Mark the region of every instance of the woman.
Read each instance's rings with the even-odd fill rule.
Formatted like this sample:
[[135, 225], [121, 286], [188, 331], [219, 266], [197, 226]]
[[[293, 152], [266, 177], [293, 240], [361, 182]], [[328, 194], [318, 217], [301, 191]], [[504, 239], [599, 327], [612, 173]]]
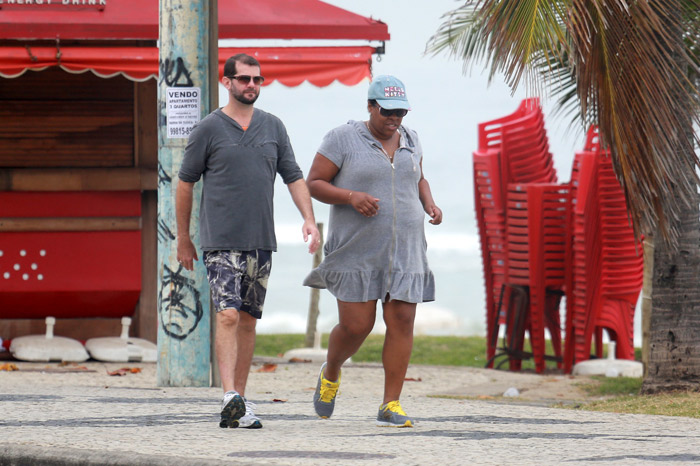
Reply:
[[413, 345], [413, 328], [417, 302], [434, 301], [434, 277], [427, 264], [424, 228], [424, 211], [431, 217], [430, 223], [436, 225], [442, 222], [442, 212], [434, 203], [429, 185], [422, 172], [422, 149], [415, 132], [400, 124], [410, 108], [403, 83], [393, 76], [378, 76], [370, 83], [367, 106], [369, 121], [353, 121], [332, 130], [326, 135], [315, 157], [307, 179], [311, 194], [315, 199], [332, 205], [328, 240], [325, 246], [325, 260], [303, 281], [306, 286], [329, 289], [338, 301], [339, 322], [331, 332], [326, 363], [321, 367], [313, 405], [319, 417], [328, 418], [332, 415], [341, 376], [341, 367], [359, 348], [374, 326], [377, 301], [381, 299], [386, 332], [382, 358], [385, 374], [384, 397], [378, 413], [377, 426], [413, 427], [414, 422], [402, 409], [399, 400]]

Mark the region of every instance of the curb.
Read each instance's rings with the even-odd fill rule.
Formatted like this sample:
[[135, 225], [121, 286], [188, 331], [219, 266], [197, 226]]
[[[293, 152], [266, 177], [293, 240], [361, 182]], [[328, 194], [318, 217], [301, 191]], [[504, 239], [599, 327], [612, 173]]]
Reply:
[[28, 465], [37, 466], [191, 466], [208, 466], [221, 465], [220, 461], [204, 459], [189, 458], [185, 459], [174, 456], [141, 454], [129, 452], [124, 452], [116, 455], [112, 453], [72, 448], [53, 448], [49, 449], [27, 445], [20, 446], [0, 443], [0, 466], [24, 466]]

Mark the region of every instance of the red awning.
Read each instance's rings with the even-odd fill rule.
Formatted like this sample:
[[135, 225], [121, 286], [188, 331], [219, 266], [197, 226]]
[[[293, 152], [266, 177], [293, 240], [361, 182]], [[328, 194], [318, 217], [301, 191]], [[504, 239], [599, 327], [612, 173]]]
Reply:
[[[72, 0], [65, 6], [61, 0], [3, 0], [0, 5], [0, 39], [99, 40], [157, 40], [158, 34], [159, 0], [79, 0], [80, 5], [74, 5]], [[386, 24], [316, 0], [223, 0], [218, 2], [219, 39], [327, 39], [372, 40], [382, 41], [390, 38]]]
[[[276, 80], [287, 86], [297, 86], [306, 80], [319, 87], [327, 86], [336, 80], [346, 85], [353, 85], [365, 78], [370, 78], [370, 65], [373, 48], [368, 46], [357, 47], [286, 47], [264, 48], [219, 48], [219, 77], [222, 77], [224, 61], [234, 54], [243, 52], [254, 56], [260, 61], [263, 73], [266, 77], [265, 86]], [[158, 49], [154, 47], [79, 47], [29, 47], [10, 46], [0, 48], [0, 76], [8, 78], [16, 77], [28, 70], [39, 70], [52, 66], [58, 66], [69, 72], [79, 73], [90, 71], [102, 77], [112, 77], [120, 74], [134, 81], [143, 81], [157, 76], [159, 58]]]

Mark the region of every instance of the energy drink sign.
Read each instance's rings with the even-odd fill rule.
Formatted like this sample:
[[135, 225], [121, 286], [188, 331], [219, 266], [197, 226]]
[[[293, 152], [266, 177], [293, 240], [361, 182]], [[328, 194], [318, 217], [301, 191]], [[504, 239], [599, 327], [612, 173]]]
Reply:
[[107, 4], [107, 0], [0, 0], [0, 8], [14, 7], [11, 9], [18, 9], [30, 7], [67, 7], [73, 9], [75, 9], [70, 7], [93, 7], [100, 10], [104, 9]]

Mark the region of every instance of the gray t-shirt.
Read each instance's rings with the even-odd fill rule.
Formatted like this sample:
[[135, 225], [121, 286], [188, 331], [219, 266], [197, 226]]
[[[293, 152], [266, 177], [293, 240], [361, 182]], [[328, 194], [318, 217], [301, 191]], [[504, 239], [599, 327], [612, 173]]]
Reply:
[[361, 121], [352, 121], [332, 130], [326, 135], [318, 151], [338, 167], [339, 171], [331, 182], [335, 186], [349, 190], [366, 192], [379, 199], [379, 210], [376, 216], [368, 218], [359, 213], [349, 204], [335, 204], [331, 206], [328, 238], [324, 247], [325, 259], [304, 279], [304, 285], [319, 288], [326, 288], [338, 299], [350, 302], [364, 302], [378, 299], [385, 300], [387, 294], [393, 299], [414, 303], [433, 301], [435, 297], [434, 277], [428, 265], [424, 229], [425, 214], [419, 196], [418, 183], [421, 177], [422, 149], [416, 133], [404, 126], [400, 126], [400, 144], [394, 155], [393, 165], [383, 152], [380, 144]]
[[277, 247], [274, 229], [273, 210], [274, 181], [278, 172], [286, 185], [304, 177], [297, 163], [283, 122], [273, 115], [256, 108], [247, 131], [219, 108], [200, 121], [191, 132], [178, 176], [182, 181], [195, 183], [203, 176], [203, 184], [199, 223], [201, 248], [205, 250], [249, 250], [262, 249], [276, 251]]

